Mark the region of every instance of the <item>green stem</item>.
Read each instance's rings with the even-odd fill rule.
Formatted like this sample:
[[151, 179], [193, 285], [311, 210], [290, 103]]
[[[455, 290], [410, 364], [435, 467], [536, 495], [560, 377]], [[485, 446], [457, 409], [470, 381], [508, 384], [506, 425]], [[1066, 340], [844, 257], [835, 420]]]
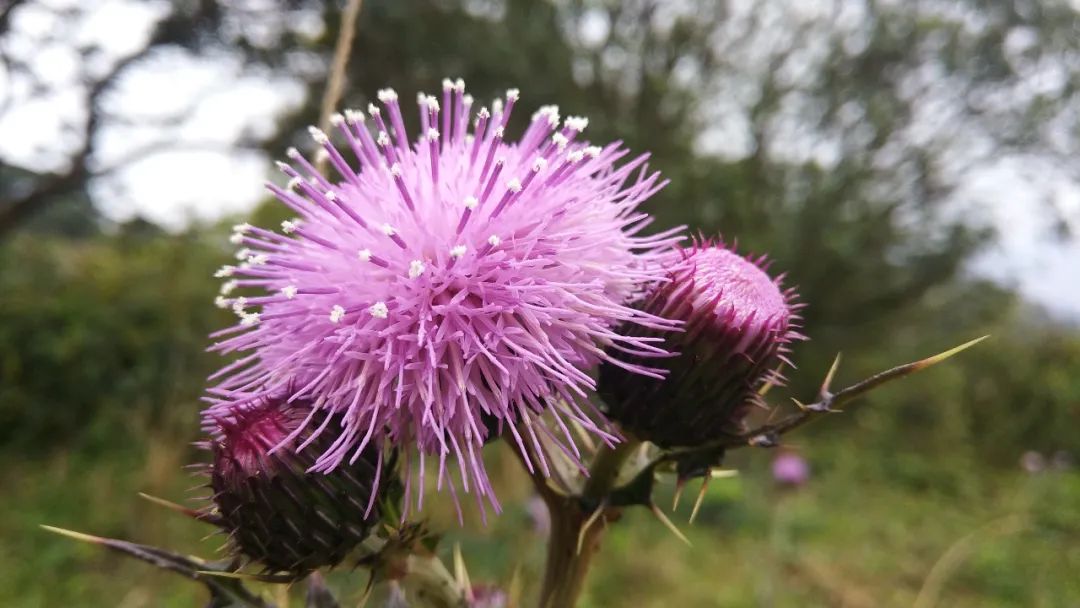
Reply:
[[[635, 441], [627, 441], [612, 448], [601, 447], [593, 462], [581, 497], [567, 497], [548, 492], [542, 494], [550, 511], [551, 527], [545, 571], [539, 606], [543, 608], [572, 608], [581, 594], [593, 558], [598, 552], [607, 521], [618, 516], [618, 508], [608, 507], [604, 501], [615, 486], [624, 463], [640, 444]], [[593, 509], [602, 509], [601, 514], [583, 509], [584, 504]]]

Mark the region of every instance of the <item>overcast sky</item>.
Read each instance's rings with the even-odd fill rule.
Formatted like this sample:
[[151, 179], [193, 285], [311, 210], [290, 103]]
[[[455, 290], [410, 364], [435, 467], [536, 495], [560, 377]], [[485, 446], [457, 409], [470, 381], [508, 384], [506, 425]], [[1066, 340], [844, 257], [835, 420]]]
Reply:
[[[167, 141], [181, 146], [157, 149], [95, 184], [95, 197], [107, 217], [124, 220], [137, 214], [177, 230], [195, 218], [210, 220], [248, 210], [262, 197], [270, 166], [266, 157], [256, 152], [238, 152], [229, 146], [243, 135], [261, 136], [272, 132], [275, 115], [301, 102], [302, 89], [294, 83], [242, 74], [241, 67], [226, 57], [199, 62], [178, 54], [165, 54], [130, 70], [110, 100], [111, 107], [133, 117], [132, 124], [110, 127], [99, 140], [100, 160], [106, 167], [167, 134]], [[1080, 218], [1080, 188], [1050, 167], [1014, 159], [1004, 159], [973, 174], [957, 192], [957, 209], [989, 217], [1001, 232], [1001, 239], [971, 264], [971, 271], [1017, 286], [1028, 296], [1060, 316], [1080, 322], [1080, 244], [1051, 238], [1051, 219], [1039, 197], [1048, 196], [1072, 218]], [[64, 121], [83, 112], [78, 93], [59, 87], [58, 94], [18, 105], [0, 117], [0, 161], [29, 169], [56, 170], [65, 156]], [[118, 57], [140, 47], [160, 5], [119, 0], [104, 0], [73, 36], [101, 44]], [[76, 59], [66, 45], [44, 45], [33, 50], [34, 69], [55, 84], [75, 78]], [[18, 31], [32, 35], [57, 27], [45, 13], [19, 11]], [[163, 131], [156, 120], [192, 108], [189, 118]], [[17, 86], [0, 70], [0, 89]], [[551, 103], [555, 100], [531, 99], [532, 104]]]

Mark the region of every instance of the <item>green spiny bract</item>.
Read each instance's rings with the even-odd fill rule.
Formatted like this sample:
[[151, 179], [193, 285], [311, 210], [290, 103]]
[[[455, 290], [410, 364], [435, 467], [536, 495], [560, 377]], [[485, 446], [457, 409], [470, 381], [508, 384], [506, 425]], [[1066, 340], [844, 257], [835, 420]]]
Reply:
[[392, 458], [384, 460], [382, 450], [369, 445], [352, 463], [347, 461], [328, 473], [309, 472], [317, 457], [333, 444], [340, 426], [320, 412], [311, 417], [311, 408], [300, 403], [284, 404], [265, 401], [233, 413], [229, 419], [217, 418], [209, 445], [213, 458], [208, 468], [213, 504], [206, 510], [206, 519], [217, 523], [229, 536], [229, 548], [241, 559], [261, 562], [265, 572], [299, 578], [318, 568], [338, 565], [364, 540], [380, 517], [383, 497], [393, 474]]

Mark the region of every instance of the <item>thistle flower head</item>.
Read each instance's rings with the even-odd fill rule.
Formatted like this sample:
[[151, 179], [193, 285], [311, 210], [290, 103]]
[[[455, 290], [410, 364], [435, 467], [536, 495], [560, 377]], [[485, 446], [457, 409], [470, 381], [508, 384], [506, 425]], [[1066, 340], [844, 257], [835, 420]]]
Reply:
[[[282, 169], [295, 188], [269, 187], [272, 193], [299, 216], [283, 225], [284, 234], [246, 226], [237, 241], [260, 261], [221, 273], [245, 292], [245, 316], [237, 326], [219, 333], [215, 350], [247, 354], [215, 375], [207, 416], [227, 411], [274, 393], [313, 404], [311, 410], [338, 414], [342, 432], [317, 458], [313, 470], [326, 472], [353, 461], [371, 444], [416, 445], [419, 469], [431, 471], [457, 495], [447, 461], [454, 458], [461, 489], [494, 499], [478, 452], [494, 428], [506, 431], [540, 473], [548, 473], [544, 451], [554, 445], [576, 454], [566, 423], [568, 418], [610, 441], [615, 440], [583, 412], [584, 395], [595, 383], [586, 370], [608, 356], [604, 345], [632, 353], [656, 351], [646, 340], [618, 334], [619, 323], [667, 329], [673, 324], [628, 306], [649, 285], [664, 278], [662, 264], [679, 238], [676, 230], [648, 237], [640, 234], [651, 218], [636, 208], [664, 184], [646, 165], [644, 156], [619, 164], [628, 152], [618, 144], [596, 147], [581, 139], [586, 120], [560, 123], [553, 107], [537, 113], [518, 141], [510, 141], [506, 125], [519, 98], [516, 90], [508, 91], [506, 102], [474, 112], [462, 86], [451, 86], [436, 96], [420, 95], [420, 136], [409, 142], [396, 94], [382, 92], [383, 109], [369, 107], [369, 119], [355, 110], [334, 121], [342, 151], [324, 133], [316, 138], [341, 181], [324, 178], [297, 152]], [[406, 478], [419, 504], [423, 493]]]
[[228, 418], [220, 418], [212, 425], [209, 446], [212, 456], [209, 472], [214, 501], [207, 511], [210, 520], [218, 523], [229, 536], [232, 551], [242, 557], [260, 562], [268, 572], [294, 575], [298, 578], [317, 568], [336, 565], [365, 539], [380, 514], [380, 504], [391, 473], [384, 472], [383, 454], [370, 448], [358, 460], [327, 475], [306, 472], [320, 452], [332, 442], [330, 432], [316, 438], [310, 428], [297, 437], [290, 439], [312, 410], [304, 403], [287, 407], [279, 400], [267, 400], [248, 407], [235, 409]]
[[[677, 356], [658, 360], [668, 374], [660, 381], [626, 373], [626, 368], [606, 361], [600, 368], [599, 393], [604, 397], [610, 416], [635, 435], [665, 447], [679, 446], [692, 447], [739, 432], [749, 408], [759, 401], [758, 389], [766, 382], [781, 382], [778, 365], [788, 361], [789, 343], [802, 337], [796, 330], [799, 319], [792, 289], [785, 289], [766, 272], [764, 256], [755, 259], [743, 257], [721, 244], [703, 242], [682, 251], [681, 257], [669, 270], [670, 281], [659, 285], [642, 304], [644, 311], [683, 323], [679, 331], [628, 329], [633, 335], [663, 337], [663, 346]], [[627, 364], [639, 364], [633, 356], [621, 357]]]

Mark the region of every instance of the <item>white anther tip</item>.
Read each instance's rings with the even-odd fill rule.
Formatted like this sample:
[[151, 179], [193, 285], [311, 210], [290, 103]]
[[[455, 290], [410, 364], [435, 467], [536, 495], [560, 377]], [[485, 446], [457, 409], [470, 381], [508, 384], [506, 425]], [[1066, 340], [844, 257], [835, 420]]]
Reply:
[[345, 310], [342, 306], [338, 305], [334, 305], [331, 309], [329, 316], [329, 320], [333, 323], [340, 323], [345, 315]]
[[381, 302], [377, 302], [369, 308], [369, 313], [373, 318], [384, 319], [388, 318], [388, 308], [385, 302], [379, 301]]
[[588, 125], [589, 121], [587, 117], [573, 116], [568, 116], [563, 124], [570, 129], [579, 132], [583, 131]]
[[422, 260], [411, 260], [408, 273], [409, 278], [413, 279], [417, 278], [423, 274], [426, 267]]
[[363, 123], [366, 118], [362, 111], [357, 110], [353, 109], [347, 109], [345, 112], [345, 117], [347, 121], [351, 124]]
[[309, 126], [308, 129], [309, 134], [316, 143], [321, 144], [326, 144], [329, 140], [329, 139], [325, 132], [318, 128], [314, 126]]

